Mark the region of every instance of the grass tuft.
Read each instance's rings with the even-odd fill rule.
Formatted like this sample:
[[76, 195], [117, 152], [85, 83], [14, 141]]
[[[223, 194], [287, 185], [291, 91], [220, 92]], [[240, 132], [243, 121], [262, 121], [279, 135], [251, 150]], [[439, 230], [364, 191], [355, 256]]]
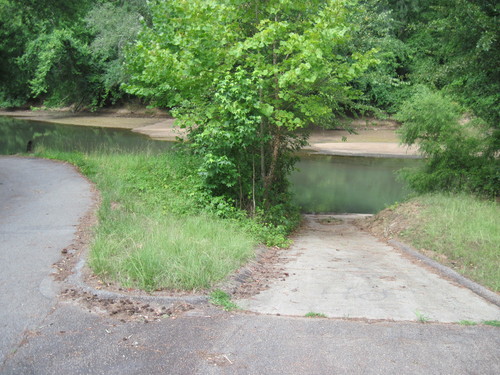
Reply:
[[477, 323], [473, 321], [466, 320], [462, 320], [458, 322], [460, 325], [469, 326], [473, 326], [477, 325]]
[[231, 311], [239, 308], [236, 304], [232, 302], [229, 295], [225, 292], [221, 290], [217, 289], [217, 290], [213, 291], [210, 296], [210, 302], [215, 305], [218, 306], [222, 307], [225, 311]]
[[326, 315], [322, 313], [312, 312], [307, 312], [309, 313], [305, 314], [305, 317], [312, 318], [327, 318], [327, 316]]
[[496, 327], [500, 327], [500, 321], [496, 320], [492, 320], [490, 321], [483, 321], [482, 324], [487, 325], [493, 326]]
[[416, 316], [418, 321], [421, 323], [426, 323], [430, 321], [430, 318], [428, 316], [421, 312], [417, 310], [416, 309], [415, 314]]

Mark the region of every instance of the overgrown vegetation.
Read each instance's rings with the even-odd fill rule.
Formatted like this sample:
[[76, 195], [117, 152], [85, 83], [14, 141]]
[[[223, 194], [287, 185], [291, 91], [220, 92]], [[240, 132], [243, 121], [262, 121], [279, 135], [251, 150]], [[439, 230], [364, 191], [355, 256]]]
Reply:
[[[339, 116], [369, 113], [379, 116], [394, 115], [404, 123], [400, 133], [405, 144], [418, 146], [427, 159], [423, 169], [403, 174], [414, 190], [421, 193], [432, 191], [466, 192], [492, 200], [500, 196], [500, 57], [498, 31], [498, 5], [488, 0], [375, 0], [251, 1], [232, 0], [154, 1], [140, 0], [0, 0], [0, 108], [39, 104], [93, 109], [123, 100], [138, 99], [171, 110], [188, 130], [193, 163], [180, 169], [193, 184], [173, 188], [169, 181], [173, 166], [157, 157], [144, 156], [121, 177], [125, 189], [142, 200], [112, 206], [113, 198], [106, 200], [101, 216], [118, 217], [128, 204], [146, 210], [136, 214], [147, 223], [146, 213], [159, 223], [138, 225], [137, 235], [155, 233], [157, 244], [163, 243], [160, 228], [179, 213], [186, 228], [197, 225], [187, 207], [210, 217], [214, 215], [233, 221], [268, 243], [286, 245], [286, 235], [298, 224], [298, 213], [289, 203], [287, 176], [294, 166], [295, 152], [306, 143], [308, 125], [337, 126]], [[129, 258], [122, 264], [137, 273], [128, 282], [154, 289], [153, 274], [165, 272], [149, 260], [159, 256], [138, 237], [133, 247], [129, 241], [120, 245]], [[477, 260], [477, 276], [464, 253], [482, 254], [481, 240], [471, 232], [461, 239], [474, 238], [469, 248], [458, 251], [466, 271], [478, 278], [488, 265]], [[96, 155], [76, 157], [82, 168], [99, 179], [108, 162]], [[107, 236], [115, 230], [126, 240], [125, 229], [133, 220], [125, 214], [123, 228], [109, 226]], [[144, 258], [129, 249], [142, 246], [151, 253]], [[118, 251], [110, 245], [97, 245], [113, 256]], [[448, 236], [448, 227], [438, 227], [437, 234]], [[422, 233], [430, 229], [425, 226], [429, 217], [423, 216]], [[110, 163], [117, 163], [119, 156], [107, 155]], [[187, 211], [170, 202], [174, 196]], [[460, 214], [470, 218], [472, 205]], [[155, 272], [142, 272], [148, 262]], [[214, 279], [226, 271], [214, 271]], [[459, 194], [466, 203], [472, 198]], [[435, 204], [447, 204], [447, 197]], [[483, 279], [491, 284], [491, 274]], [[176, 286], [171, 279], [165, 285]], [[102, 272], [120, 274], [110, 269]]]
[[286, 241], [281, 229], [260, 224], [257, 219], [249, 219], [242, 213], [237, 212], [223, 220], [217, 217], [213, 210], [217, 207], [207, 208], [201, 204], [203, 192], [199, 189], [201, 182], [196, 170], [200, 162], [197, 157], [181, 152], [167, 152], [162, 155], [143, 154], [83, 153], [63, 153], [40, 149], [38, 155], [68, 161], [78, 166], [82, 172], [95, 182], [102, 196], [102, 202], [99, 212], [99, 222], [90, 254], [89, 263], [94, 272], [105, 280], [117, 282], [126, 287], [134, 287], [147, 290], [168, 289], [196, 290], [208, 288], [225, 277], [254, 255], [254, 248], [258, 242], [268, 241], [271, 245]]
[[148, 103], [172, 109], [189, 130], [193, 149], [203, 158], [200, 167], [207, 193], [229, 209], [236, 208], [266, 215], [270, 207], [287, 212], [287, 176], [294, 164], [293, 152], [304, 145], [307, 125], [334, 126], [339, 116], [370, 112], [381, 116], [399, 112], [399, 119], [405, 122], [404, 142], [419, 144], [430, 161], [417, 175], [409, 175], [409, 181], [417, 191], [442, 190], [467, 191], [490, 197], [499, 195], [500, 107], [498, 8], [491, 1], [453, 0], [397, 1], [393, 0], [285, 1], [196, 0], [187, 2], [132, 0], [77, 1], [73, 0], [0, 0], [0, 106], [6, 107], [38, 102], [47, 105], [93, 108], [138, 97]]
[[[47, 105], [70, 105], [93, 108], [138, 96], [149, 103], [172, 109], [190, 130], [192, 145], [204, 160], [200, 167], [207, 191], [229, 207], [244, 208], [252, 212], [288, 203], [286, 176], [294, 165], [293, 152], [304, 145], [306, 134], [300, 130], [311, 124], [330, 126], [343, 114], [398, 112], [406, 128], [419, 128], [420, 134], [407, 135], [404, 142], [420, 144], [430, 161], [426, 169], [408, 179], [418, 191], [441, 189], [470, 191], [491, 197], [498, 194], [499, 178], [498, 153], [500, 149], [500, 100], [498, 20], [498, 9], [491, 1], [453, 0], [422, 0], [417, 2], [386, 0], [354, 1], [282, 1], [198, 0], [181, 3], [167, 0], [33, 1], [0, 0], [1, 39], [0, 46], [0, 106], [17, 106], [37, 100]], [[446, 116], [453, 112], [453, 120], [429, 129], [439, 110]], [[423, 140], [429, 131], [437, 138], [431, 153]], [[472, 118], [460, 126], [450, 124], [459, 121], [458, 116]], [[409, 118], [420, 109], [425, 109], [417, 119]], [[435, 100], [439, 107], [429, 110]], [[461, 128], [456, 136], [450, 131]], [[459, 102], [460, 107], [445, 102]]]
[[498, 6], [491, 1], [449, 0], [426, 0], [415, 2], [398, 2], [389, 0], [393, 5], [395, 19], [400, 21], [400, 39], [407, 45], [413, 56], [409, 61], [407, 79], [413, 85], [425, 85], [426, 89], [410, 88], [414, 95], [400, 107], [400, 118], [404, 123], [403, 142], [410, 144], [417, 143], [428, 158], [427, 166], [417, 173], [408, 175], [410, 183], [419, 191], [447, 190], [472, 192], [491, 198], [500, 195], [500, 166], [499, 162], [500, 142], [500, 82], [499, 75], [500, 57], [498, 33]]
[[140, 26], [140, 19], [147, 15], [148, 8], [145, 0], [111, 1], [65, 0], [0, 0], [0, 52], [0, 107], [13, 107], [36, 103], [54, 107], [72, 105], [75, 110], [86, 108], [94, 108], [112, 103], [125, 94], [119, 87], [126, 79], [124, 72], [123, 50], [134, 40]]

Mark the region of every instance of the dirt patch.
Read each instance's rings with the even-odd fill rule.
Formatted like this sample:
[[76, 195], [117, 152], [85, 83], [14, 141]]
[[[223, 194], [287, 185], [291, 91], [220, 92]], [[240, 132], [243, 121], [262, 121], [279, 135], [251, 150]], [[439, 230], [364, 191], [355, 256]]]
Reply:
[[178, 302], [174, 303], [169, 307], [163, 306], [153, 303], [145, 303], [125, 298], [102, 298], [90, 293], [81, 291], [76, 289], [71, 288], [63, 291], [61, 295], [63, 299], [75, 302], [89, 310], [91, 312], [112, 317], [123, 322], [132, 321], [142, 321], [145, 323], [156, 321], [163, 318], [170, 318], [178, 316], [185, 312], [193, 309], [193, 305], [183, 302]]
[[[340, 125], [331, 130], [341, 130], [350, 129], [354, 131], [365, 130], [393, 130], [398, 129], [401, 125], [401, 123], [393, 119], [379, 119], [372, 116], [365, 116], [357, 118], [347, 118], [339, 120]], [[311, 126], [308, 130], [315, 131], [324, 129], [317, 126]]]
[[354, 225], [361, 229], [371, 233], [377, 237], [385, 240], [395, 238], [400, 238], [402, 232], [410, 228], [412, 222], [417, 216], [422, 206], [415, 202], [406, 202], [395, 208], [388, 208], [371, 217], [366, 218], [353, 221]]
[[274, 247], [272, 248], [263, 247], [258, 250], [258, 254], [256, 260], [250, 262], [236, 272], [227, 280], [222, 283], [219, 288], [231, 294], [233, 298], [237, 299], [242, 298], [247, 298], [269, 288], [272, 281], [279, 279], [283, 279], [289, 276], [285, 271], [284, 264], [289, 261], [284, 255], [286, 250]]
[[163, 119], [162, 121], [149, 125], [134, 128], [133, 131], [146, 135], [153, 139], [170, 141], [183, 140], [187, 139], [187, 133], [186, 129], [182, 129], [175, 125], [175, 119]]
[[394, 129], [367, 129], [365, 130], [360, 130], [353, 134], [345, 130], [316, 130], [312, 132], [309, 138], [309, 143], [354, 143], [369, 143], [373, 142], [390, 143], [399, 143], [399, 139]]
[[64, 108], [57, 110], [28, 110], [0, 111], [0, 116], [6, 116], [20, 119], [72, 125], [106, 127], [131, 129], [155, 124], [161, 121], [171, 119], [171, 117], [166, 111], [143, 108], [139, 108], [135, 110], [122, 107], [123, 108], [104, 109], [93, 112], [84, 111], [80, 112], [74, 112], [69, 108]]
[[339, 225], [344, 223], [344, 221], [343, 220], [332, 217], [327, 217], [323, 218], [319, 218], [317, 221], [321, 224], [326, 225]]

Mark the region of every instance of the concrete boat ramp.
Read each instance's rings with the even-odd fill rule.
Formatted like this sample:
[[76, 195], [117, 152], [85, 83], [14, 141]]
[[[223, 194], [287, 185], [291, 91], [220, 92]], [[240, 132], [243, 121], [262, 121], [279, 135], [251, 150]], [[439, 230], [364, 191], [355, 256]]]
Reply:
[[288, 276], [274, 281], [269, 288], [250, 298], [238, 300], [237, 304], [250, 311], [267, 314], [298, 316], [314, 313], [331, 318], [350, 318], [403, 321], [431, 321], [448, 323], [466, 321], [478, 322], [492, 320], [500, 320], [500, 308], [459, 284], [448, 279], [420, 261], [358, 229], [352, 222], [364, 215], [307, 215], [304, 226], [295, 239], [294, 245], [280, 254], [285, 259], [283, 274]]

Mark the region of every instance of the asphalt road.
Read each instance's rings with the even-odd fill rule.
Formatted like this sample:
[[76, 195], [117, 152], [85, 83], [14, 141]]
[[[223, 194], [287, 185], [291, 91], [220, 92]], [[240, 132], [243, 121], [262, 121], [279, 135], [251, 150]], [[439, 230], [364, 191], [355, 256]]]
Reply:
[[70, 243], [79, 219], [90, 205], [92, 197], [89, 184], [68, 165], [41, 160], [7, 157], [0, 157], [0, 260], [1, 374], [335, 374], [500, 374], [500, 329], [486, 325], [466, 326], [456, 324], [328, 319], [262, 315], [242, 312], [230, 313], [203, 304], [175, 317], [167, 317], [151, 322], [121, 320], [89, 310], [77, 302], [57, 297], [57, 290], [63, 286], [52, 281], [50, 277], [52, 263], [58, 259], [61, 250]]
[[15, 351], [27, 331], [34, 329], [51, 311], [56, 302], [56, 286], [50, 276], [52, 264], [58, 260], [62, 249], [72, 242], [79, 219], [89, 209], [91, 202], [91, 193], [89, 184], [70, 166], [51, 161], [28, 158], [0, 157], [0, 287], [0, 325], [1, 329], [0, 342], [0, 363]]

